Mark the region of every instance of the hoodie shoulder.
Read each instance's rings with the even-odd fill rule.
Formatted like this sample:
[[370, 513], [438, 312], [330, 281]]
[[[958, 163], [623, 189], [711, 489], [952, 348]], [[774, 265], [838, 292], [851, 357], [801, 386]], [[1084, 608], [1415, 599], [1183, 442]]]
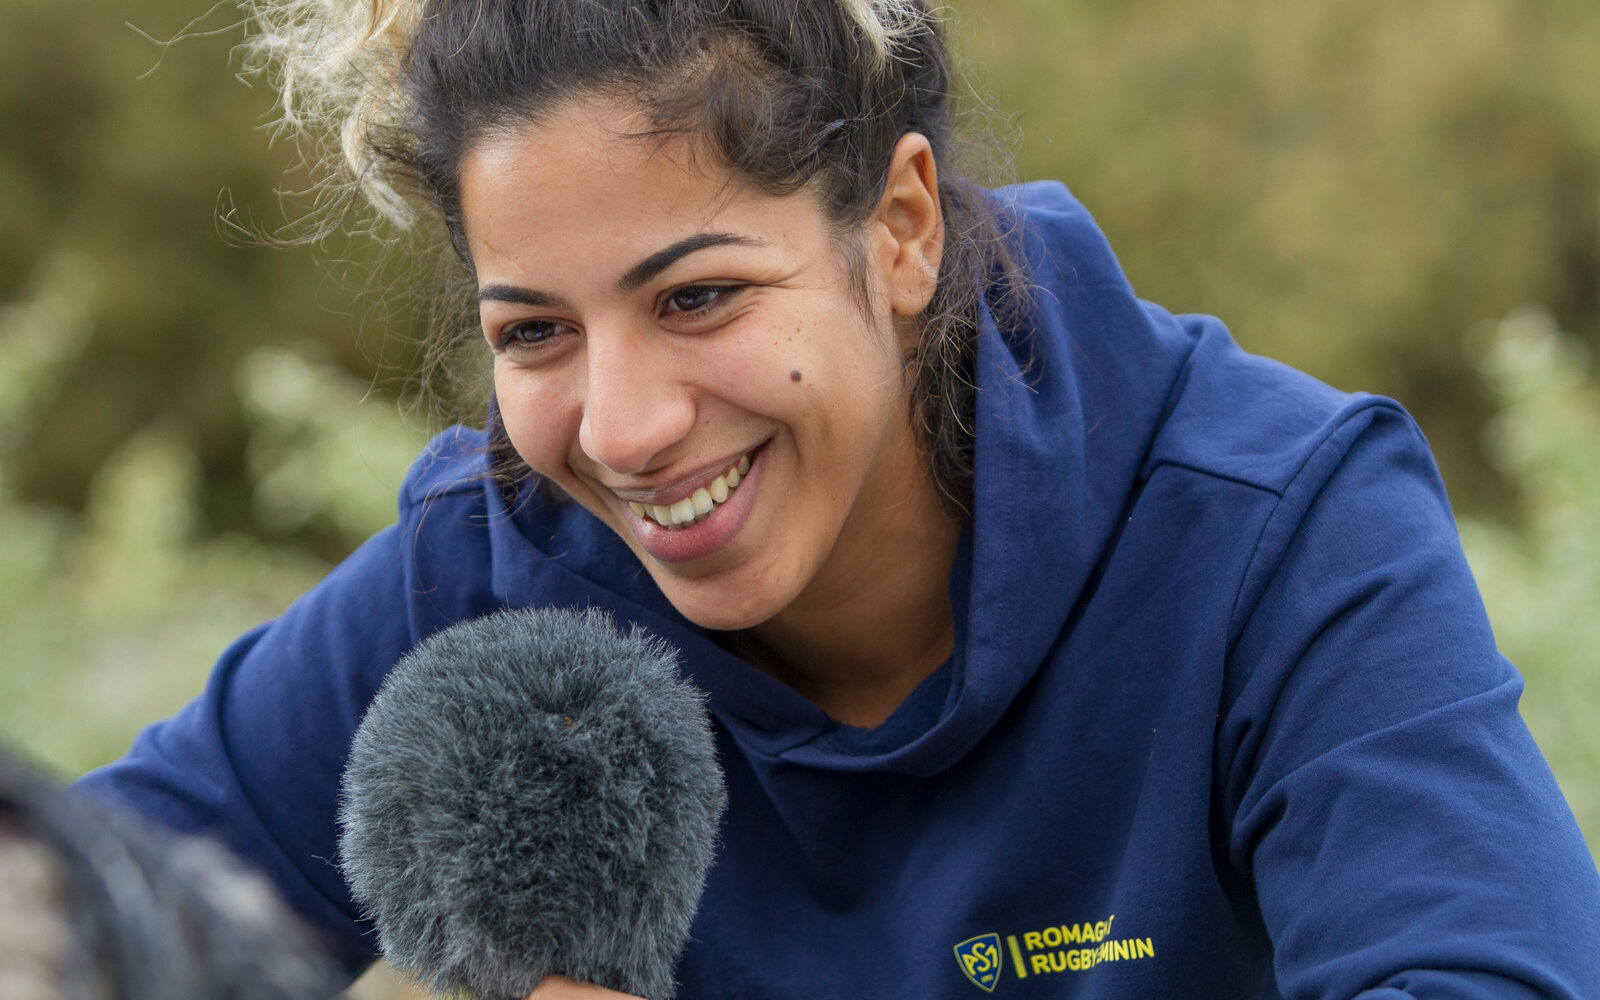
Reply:
[[1174, 388], [1167, 412], [1142, 471], [1145, 479], [1160, 466], [1177, 466], [1282, 494], [1312, 452], [1326, 439], [1357, 414], [1378, 407], [1404, 413], [1394, 401], [1365, 393], [1345, 393], [1280, 362], [1250, 354], [1237, 346], [1219, 321], [1209, 316], [1183, 316], [1176, 319], [1195, 339], [1195, 347]]
[[1341, 392], [1287, 365], [1243, 351], [1232, 339], [1221, 321], [1206, 315], [1174, 315], [1159, 306], [1138, 299], [1106, 239], [1085, 207], [1059, 182], [1036, 182], [993, 192], [1035, 286], [1034, 329], [1065, 339], [1069, 357], [1051, 350], [1076, 396], [1105, 381], [1120, 387], [1119, 398], [1094, 417], [1098, 432], [1130, 418], [1128, 388], [1162, 384], [1166, 398], [1144, 415], [1153, 422], [1149, 437], [1129, 436], [1123, 443], [1142, 452], [1141, 481], [1165, 464], [1281, 493], [1315, 447], [1355, 413], [1374, 407], [1400, 408], [1394, 402], [1367, 394]]

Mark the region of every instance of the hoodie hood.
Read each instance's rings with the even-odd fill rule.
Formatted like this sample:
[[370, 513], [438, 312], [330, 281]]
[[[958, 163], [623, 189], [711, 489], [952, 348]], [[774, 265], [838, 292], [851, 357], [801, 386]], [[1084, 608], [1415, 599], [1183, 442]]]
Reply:
[[1026, 325], [1001, 330], [986, 305], [981, 312], [976, 363], [975, 499], [950, 582], [957, 637], [953, 654], [881, 727], [862, 729], [835, 722], [795, 692], [732, 656], [670, 606], [621, 541], [579, 506], [530, 500], [492, 516], [492, 531], [522, 536], [498, 539], [492, 586], [504, 603], [518, 604], [548, 584], [549, 560], [571, 575], [570, 592], [660, 633], [682, 650], [686, 672], [710, 695], [713, 711], [746, 753], [830, 771], [936, 774], [964, 756], [991, 730], [1033, 677], [1071, 620], [1073, 609], [1092, 587], [1097, 565], [1113, 540], [1195, 338], [1170, 314], [1137, 300], [1105, 239], [1081, 204], [1057, 183], [1038, 183], [994, 193], [1035, 288]]

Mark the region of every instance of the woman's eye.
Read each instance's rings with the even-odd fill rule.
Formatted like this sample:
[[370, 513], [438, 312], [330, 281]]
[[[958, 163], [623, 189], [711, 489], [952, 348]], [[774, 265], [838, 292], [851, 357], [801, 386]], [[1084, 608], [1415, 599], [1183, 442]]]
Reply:
[[683, 287], [672, 292], [666, 300], [666, 311], [681, 314], [696, 313], [709, 308], [715, 304], [722, 298], [735, 290], [737, 286], [696, 285]]
[[568, 327], [563, 324], [547, 320], [525, 320], [506, 327], [500, 332], [498, 343], [501, 348], [511, 348], [535, 346], [557, 335]]

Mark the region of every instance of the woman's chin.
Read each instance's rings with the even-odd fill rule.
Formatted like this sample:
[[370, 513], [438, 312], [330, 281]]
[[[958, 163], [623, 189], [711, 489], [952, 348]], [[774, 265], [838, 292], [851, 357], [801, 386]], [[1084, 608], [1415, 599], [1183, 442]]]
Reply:
[[719, 581], [702, 580], [686, 586], [683, 580], [664, 579], [658, 572], [655, 580], [665, 596], [682, 615], [697, 626], [713, 631], [739, 631], [757, 626], [778, 615], [789, 602], [785, 598], [753, 590], [748, 586], [732, 581], [723, 586], [717, 585]]

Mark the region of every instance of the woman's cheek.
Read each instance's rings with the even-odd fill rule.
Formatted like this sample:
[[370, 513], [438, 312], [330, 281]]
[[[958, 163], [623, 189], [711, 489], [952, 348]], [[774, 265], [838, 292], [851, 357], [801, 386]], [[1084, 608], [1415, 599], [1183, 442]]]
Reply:
[[581, 412], [565, 401], [566, 394], [550, 383], [527, 372], [497, 368], [495, 380], [497, 405], [511, 444], [523, 461], [541, 475], [563, 482], [569, 475], [566, 460], [571, 447], [575, 447]]

